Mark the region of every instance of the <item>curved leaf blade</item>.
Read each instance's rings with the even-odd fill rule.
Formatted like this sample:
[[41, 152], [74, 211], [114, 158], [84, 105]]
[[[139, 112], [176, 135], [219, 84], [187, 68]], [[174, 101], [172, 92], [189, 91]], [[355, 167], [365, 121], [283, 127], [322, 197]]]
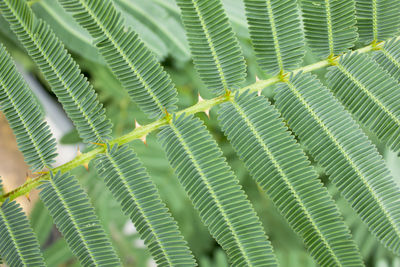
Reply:
[[223, 94], [226, 90], [230, 90], [245, 80], [246, 74], [246, 68], [243, 55], [238, 42], [227, 17], [220, 0], [176, 0], [177, 3], [181, 10], [182, 20], [185, 28], [195, 67], [203, 81], [211, 91], [218, 95]]
[[68, 53], [62, 44], [44, 21], [36, 19], [33, 14], [26, 1], [20, 1], [0, 0], [0, 12], [9, 23], [11, 28], [41, 71], [69, 117], [70, 117], [77, 129], [82, 139], [86, 142], [103, 142], [110, 138], [111, 130], [111, 122], [106, 119], [104, 110], [98, 101], [97, 96], [93, 88], [82, 74], [77, 64]]
[[100, 176], [104, 179], [109, 189], [120, 203], [125, 214], [129, 216], [138, 230], [141, 237], [144, 241], [158, 266], [196, 266], [194, 259], [185, 242], [178, 228], [177, 224], [162, 201], [156, 188], [136, 154], [126, 146], [118, 148], [116, 145], [112, 147], [108, 146], [106, 153], [98, 155], [96, 167]]
[[11, 202], [7, 199], [1, 206], [0, 211], [0, 254], [2, 259], [6, 262], [8, 266], [46, 266], [43, 259], [36, 236], [33, 233], [28, 220], [22, 210], [22, 209], [15, 201]]
[[39, 187], [41, 190], [40, 197], [54, 221], [57, 227], [63, 235], [70, 248], [73, 253], [79, 260], [82, 265], [87, 266], [91, 265], [96, 266], [121, 266], [120, 262], [106, 235], [103, 230], [87, 195], [78, 183], [77, 179], [67, 173], [65, 175], [59, 172], [55, 175], [51, 173], [51, 179], [46, 181]]
[[305, 0], [300, 1], [302, 12], [306, 40], [312, 51], [322, 58], [332, 57], [332, 56], [341, 54], [350, 48], [353, 47], [358, 36], [355, 25], [356, 24], [355, 15], [355, 2], [351, 0]]
[[363, 266], [361, 257], [354, 242], [349, 234], [349, 230], [344, 223], [337, 208], [326, 189], [318, 179], [317, 175], [301, 148], [287, 130], [279, 114], [263, 96], [258, 97], [255, 93], [250, 94], [246, 92], [240, 95], [236, 94], [232, 101], [223, 103], [218, 117], [223, 130], [236, 151], [257, 183], [266, 191], [269, 197], [294, 230], [303, 240], [311, 254], [316, 260], [320, 266]]
[[88, 30], [91, 35], [95, 40], [96, 45], [106, 62], [123, 86], [128, 92], [130, 96], [150, 118], [165, 116], [167, 110], [171, 113], [176, 110], [177, 94], [176, 90], [169, 76], [163, 69], [155, 57], [145, 45], [138, 35], [131, 28], [126, 28], [120, 12], [117, 11], [112, 1], [108, 0], [58, 0], [67, 11], [72, 13], [76, 21], [84, 28]]
[[400, 10], [400, 3], [395, 0], [356, 0], [356, 15], [359, 40], [365, 43], [384, 41], [389, 38], [394, 36], [399, 32], [400, 22], [398, 19], [398, 15]]
[[400, 151], [400, 85], [385, 71], [375, 62], [371, 58], [364, 54], [353, 53], [342, 56], [335, 66], [330, 68], [327, 74], [327, 81], [335, 94], [350, 111], [383, 142], [389, 146], [395, 151]]
[[290, 78], [287, 82], [278, 85], [276, 97], [276, 105], [288, 123], [290, 128], [298, 135], [315, 160], [324, 168], [330, 179], [366, 224], [371, 232], [388, 248], [400, 255], [400, 192], [377, 150], [342, 105], [333, 96], [331, 92], [309, 73], [304, 74], [300, 73]]
[[276, 260], [272, 248], [250, 203], [238, 184], [237, 180], [224, 159], [221, 151], [200, 120], [191, 116], [181, 115], [180, 117], [174, 118], [168, 126], [164, 126], [159, 134], [159, 139], [166, 153], [168, 159], [182, 185], [198, 211], [203, 222], [208, 228], [212, 235], [226, 252], [233, 266], [277, 266]]
[[24, 156], [25, 160], [31, 167], [33, 171], [41, 170], [44, 167], [50, 167], [53, 162], [56, 155], [56, 143], [47, 124], [43, 119], [43, 115], [37, 102], [25, 81], [17, 70], [10, 56], [3, 45], [0, 43], [0, 109], [5, 115], [16, 137], [19, 150], [21, 151]]
[[263, 70], [272, 75], [292, 70], [298, 67], [301, 63], [305, 53], [303, 32], [301, 28], [301, 23], [296, 0], [244, 0], [247, 19], [249, 25], [250, 35], [257, 58], [258, 63]]
[[373, 58], [381, 67], [389, 73], [389, 75], [399, 82], [400, 82], [400, 40], [398, 39], [394, 39], [385, 43], [383, 47], [380, 47], [380, 49], [376, 51]]

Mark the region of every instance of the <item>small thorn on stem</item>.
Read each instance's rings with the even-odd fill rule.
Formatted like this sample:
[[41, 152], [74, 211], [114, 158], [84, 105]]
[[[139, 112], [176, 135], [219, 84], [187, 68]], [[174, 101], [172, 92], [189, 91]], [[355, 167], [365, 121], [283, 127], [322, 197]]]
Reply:
[[198, 94], [198, 102], [203, 102], [204, 100], [201, 96], [199, 92]]
[[102, 143], [93, 142], [89, 142], [92, 144], [103, 147], [106, 147], [106, 144]]

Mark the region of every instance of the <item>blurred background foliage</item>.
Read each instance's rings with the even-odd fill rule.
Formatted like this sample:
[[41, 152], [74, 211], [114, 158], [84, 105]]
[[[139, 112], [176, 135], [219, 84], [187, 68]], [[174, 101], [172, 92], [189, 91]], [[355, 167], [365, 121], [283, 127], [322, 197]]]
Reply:
[[[189, 49], [180, 20], [179, 10], [173, 0], [113, 0], [125, 17], [126, 25], [136, 30], [170, 74], [179, 92], [179, 110], [194, 104], [198, 101], [198, 93], [204, 98], [211, 98], [195, 71], [191, 62]], [[142, 125], [150, 122], [130, 100], [127, 94], [106, 67], [93, 45], [91, 37], [59, 5], [56, 0], [29, 0], [36, 15], [47, 21], [79, 64], [82, 70], [94, 86], [114, 125], [114, 135], [119, 136], [132, 130], [135, 126], [135, 119]], [[146, 145], [138, 140], [131, 144], [149, 171], [160, 192], [161, 196], [171, 211], [201, 267], [228, 266], [225, 254], [207, 232], [168, 164], [163, 152], [153, 133], [148, 136]], [[216, 120], [216, 108], [210, 111], [211, 120], [203, 113], [197, 114], [205, 123], [219, 144], [262, 221], [277, 253], [281, 266], [315, 266], [313, 259], [308, 255], [301, 241], [292, 231], [273, 206], [262, 190], [256, 186], [221, 132]], [[81, 166], [72, 172], [78, 176], [88, 193], [106, 230], [109, 234], [125, 266], [155, 266], [146, 250], [135, 229], [106, 188], [103, 182], [89, 164], [89, 172]], [[329, 189], [337, 203], [360, 249], [366, 264], [370, 266], [400, 266], [400, 258], [394, 256], [384, 248], [369, 233], [364, 225], [325, 177], [324, 172], [319, 166], [315, 166], [322, 180]], [[79, 266], [55, 227], [42, 203], [38, 200], [30, 212], [32, 226], [38, 237], [44, 252], [44, 256], [49, 266]], [[239, 38], [248, 66], [248, 84], [255, 81], [256, 77], [269, 78], [257, 67], [249, 39], [242, 0], [222, 0], [234, 30]], [[19, 65], [31, 76], [38, 80], [47, 93], [51, 94], [44, 79], [19, 44], [4, 19], [0, 15], [0, 41], [6, 45]], [[397, 182], [400, 182], [400, 161], [398, 156], [377, 142], [373, 135], [369, 137], [375, 142]], [[63, 134], [60, 143], [73, 146], [82, 145], [76, 132], [72, 130]], [[314, 63], [316, 59], [311, 53], [307, 53], [304, 64]], [[273, 86], [262, 92], [273, 101]], [[323, 82], [325, 70], [320, 70], [315, 72]]]

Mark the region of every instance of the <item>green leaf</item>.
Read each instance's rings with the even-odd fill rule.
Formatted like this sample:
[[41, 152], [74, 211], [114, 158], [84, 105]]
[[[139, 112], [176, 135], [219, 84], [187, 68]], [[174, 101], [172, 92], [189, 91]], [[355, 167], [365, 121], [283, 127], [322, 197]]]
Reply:
[[270, 244], [252, 207], [245, 194], [241, 189], [236, 178], [231, 170], [217, 145], [200, 120], [191, 116], [181, 115], [179, 118], [174, 118], [168, 126], [164, 126], [159, 134], [159, 140], [165, 150], [168, 159], [182, 185], [198, 211], [203, 222], [208, 228], [211, 234], [227, 253], [232, 266], [277, 266], [276, 260]]
[[182, 26], [179, 20], [170, 15], [163, 7], [150, 1], [132, 0], [116, 0], [116, 6], [127, 18], [127, 23], [131, 24], [136, 29], [138, 30], [138, 34], [142, 37], [147, 46], [151, 49], [150, 45], [155, 45], [145, 41], [146, 36], [139, 33], [139, 23], [136, 28], [134, 23], [129, 23], [128, 18], [132, 17], [144, 26], [146, 27], [166, 45], [170, 55], [180, 61], [188, 61], [190, 58], [190, 53], [188, 45], [185, 38], [185, 34]]
[[111, 148], [109, 145], [105, 154], [100, 154], [97, 158], [97, 169], [99, 174], [105, 181], [108, 187], [120, 204], [125, 214], [129, 216], [136, 227], [158, 266], [194, 266], [196, 265], [192, 255], [178, 228], [176, 223], [165, 206], [160, 197], [157, 189], [151, 180], [145, 169], [133, 151], [126, 146], [119, 148], [116, 145]]
[[398, 18], [400, 3], [396, 0], [356, 0], [356, 15], [359, 40], [365, 43], [384, 41], [389, 38], [395, 36], [399, 32], [400, 22]]
[[304, 38], [297, 4], [295, 0], [244, 0], [246, 11], [247, 20], [249, 25], [250, 35], [259, 65], [264, 71], [272, 75], [292, 70], [298, 67], [301, 63], [305, 53], [304, 44]]
[[110, 138], [111, 130], [111, 122], [105, 116], [105, 112], [100, 103], [98, 102], [96, 93], [81, 72], [78, 66], [67, 52], [62, 44], [44, 21], [36, 19], [25, 1], [0, 0], [0, 10], [5, 19], [9, 22], [11, 28], [37, 65], [42, 72], [67, 114], [73, 122], [81, 136], [86, 142], [102, 142]]
[[62, 238], [61, 238], [56, 241], [52, 243], [49, 247], [44, 250], [43, 255], [45, 259], [47, 266], [60, 266], [70, 260], [74, 257], [67, 245], [66, 241]]
[[44, 167], [50, 167], [53, 162], [56, 155], [56, 144], [54, 139], [47, 124], [43, 119], [43, 115], [40, 108], [28, 86], [16, 68], [10, 56], [3, 45], [0, 43], [0, 109], [5, 115], [16, 137], [19, 150], [23, 153], [26, 162], [30, 165], [32, 170], [40, 170]]
[[348, 51], [349, 48], [353, 47], [358, 36], [356, 31], [355, 8], [355, 2], [351, 0], [303, 0], [299, 3], [301, 4], [305, 35], [307, 42], [313, 52], [324, 59], [330, 56], [338, 55]]
[[51, 179], [46, 181], [39, 187], [42, 191], [40, 193], [40, 197], [51, 215], [57, 227], [63, 235], [71, 250], [74, 254], [84, 266], [92, 265], [101, 266], [120, 266], [120, 262], [113, 249], [98, 220], [93, 208], [87, 195], [79, 185], [76, 178], [67, 173], [62, 175], [59, 171], [55, 176], [51, 173]]
[[219, 119], [221, 126], [237, 153], [244, 162], [250, 173], [256, 181], [267, 193], [269, 197], [294, 230], [300, 235], [312, 255], [321, 266], [363, 266], [361, 257], [354, 242], [349, 234], [349, 230], [341, 218], [337, 208], [326, 189], [318, 179], [317, 175], [301, 148], [287, 130], [278, 113], [263, 96], [258, 97], [255, 93], [250, 94], [246, 92], [240, 95], [236, 94], [234, 100], [222, 104], [219, 114]]
[[369, 128], [383, 142], [389, 146], [395, 151], [400, 151], [400, 85], [385, 71], [375, 62], [371, 58], [364, 54], [351, 53], [343, 56], [334, 67], [331, 67], [327, 75], [327, 81], [330, 87], [341, 101], [355, 116], [359, 120]]
[[351, 205], [361, 218], [368, 226], [370, 231], [388, 248], [400, 255], [400, 202], [399, 198], [400, 192], [378, 152], [346, 110], [333, 96], [331, 92], [309, 73], [304, 74], [300, 73], [292, 77], [285, 83], [280, 83], [276, 90], [276, 105], [287, 121], [289, 126], [301, 140], [312, 156], [324, 169], [332, 182]]
[[396, 39], [394, 39], [385, 43], [383, 47], [376, 51], [373, 57], [375, 61], [395, 79], [399, 82], [400, 82], [400, 40]]
[[90, 35], [75, 22], [71, 15], [64, 10], [57, 1], [51, 0], [41, 0], [36, 2], [31, 6], [34, 13], [37, 17], [43, 19], [47, 24], [51, 25], [53, 31], [69, 50], [92, 61], [104, 64], [101, 56], [93, 45], [93, 41]]
[[182, 18], [195, 66], [203, 82], [207, 85], [208, 89], [218, 95], [223, 94], [226, 90], [230, 90], [245, 80], [246, 74], [246, 68], [242, 52], [237, 39], [233, 32], [227, 16], [220, 0], [176, 0], [177, 3], [181, 10]]
[[8, 266], [16, 267], [19, 266], [45, 266], [39, 247], [37, 239], [33, 233], [28, 221], [20, 206], [15, 201], [11, 202], [7, 199], [2, 205], [0, 211], [0, 254]]
[[172, 113], [176, 108], [175, 104], [177, 92], [169, 76], [162, 68], [155, 57], [145, 45], [136, 33], [131, 29], [124, 26], [124, 21], [121, 16], [114, 6], [112, 1], [108, 0], [96, 0], [92, 1], [84, 0], [58, 0], [67, 11], [72, 13], [76, 21], [90, 33], [95, 40], [96, 45], [107, 63], [131, 97], [147, 115], [151, 118], [164, 116], [166, 111]]
[[53, 222], [49, 214], [42, 201], [40, 199], [36, 201], [34, 206], [30, 214], [30, 221], [32, 228], [38, 239], [40, 245], [43, 246], [49, 239], [53, 226]]

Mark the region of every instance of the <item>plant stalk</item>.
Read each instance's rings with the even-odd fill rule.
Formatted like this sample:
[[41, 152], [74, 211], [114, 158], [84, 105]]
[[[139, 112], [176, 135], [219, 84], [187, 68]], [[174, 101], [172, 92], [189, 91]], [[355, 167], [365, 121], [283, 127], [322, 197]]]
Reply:
[[[138, 139], [154, 131], [164, 125], [168, 125], [168, 119], [164, 117], [152, 123], [136, 128], [130, 132], [109, 142], [111, 146], [116, 144], [121, 145], [128, 143], [136, 139]], [[105, 146], [99, 146], [86, 153], [80, 154], [72, 160], [62, 165], [51, 170], [54, 173], [60, 172], [64, 173], [80, 166], [87, 164], [99, 154], [105, 152]], [[27, 195], [33, 189], [40, 185], [42, 181], [50, 179], [49, 172], [32, 179], [29, 179], [21, 186], [7, 193], [0, 196], [0, 205], [8, 198], [12, 200], [20, 196]], [[206, 111], [219, 104], [228, 101], [233, 98], [228, 98], [224, 95], [212, 99], [200, 101], [194, 105], [175, 113], [177, 117], [183, 113], [188, 114], [193, 114]], [[239, 89], [239, 94], [247, 90], [254, 92], [261, 91], [267, 87], [281, 81], [282, 77], [280, 74], [271, 78], [264, 80], [259, 80], [252, 84]], [[309, 72], [332, 65], [333, 61], [329, 58], [297, 69], [293, 71], [285, 73], [286, 76], [300, 72]], [[383, 46], [385, 42], [380, 42], [379, 46], [372, 44], [356, 50], [359, 53], [366, 53], [378, 49]], [[398, 40], [400, 37], [396, 37]]]

